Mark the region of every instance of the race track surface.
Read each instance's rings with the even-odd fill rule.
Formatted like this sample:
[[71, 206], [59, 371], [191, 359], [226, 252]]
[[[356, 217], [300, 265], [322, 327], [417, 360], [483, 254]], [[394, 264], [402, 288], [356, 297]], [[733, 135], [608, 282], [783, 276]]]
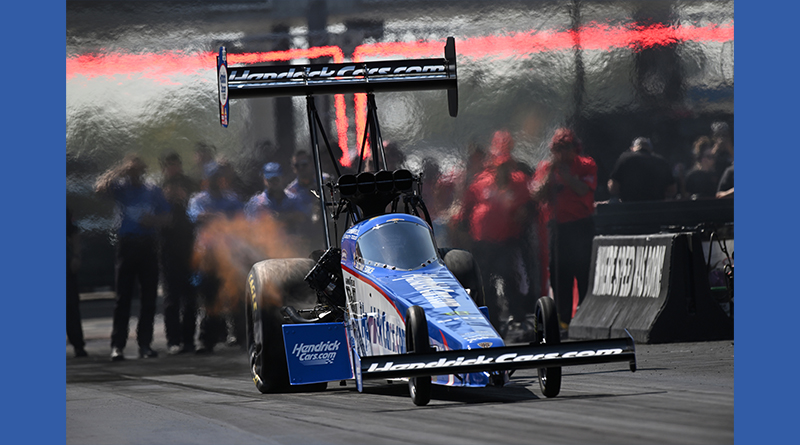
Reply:
[[472, 389], [435, 387], [429, 406], [414, 407], [404, 383], [366, 382], [364, 394], [357, 391], [353, 380], [343, 386], [330, 382], [326, 391], [261, 395], [250, 380], [245, 352], [238, 347], [219, 346], [214, 354], [167, 356], [162, 323], [157, 318], [155, 348], [161, 355], [155, 359], [137, 359], [135, 338], [130, 339], [125, 362], [109, 362], [110, 318], [83, 319], [89, 358], [76, 359], [67, 345], [66, 372], [66, 444], [125, 444], [299, 444], [495, 444], [502, 443], [685, 444], [734, 443], [734, 349], [732, 341], [646, 345], [637, 345], [638, 372], [630, 373], [626, 363], [618, 363], [564, 368], [561, 394], [552, 400], [542, 397], [534, 370], [516, 371], [507, 387]]

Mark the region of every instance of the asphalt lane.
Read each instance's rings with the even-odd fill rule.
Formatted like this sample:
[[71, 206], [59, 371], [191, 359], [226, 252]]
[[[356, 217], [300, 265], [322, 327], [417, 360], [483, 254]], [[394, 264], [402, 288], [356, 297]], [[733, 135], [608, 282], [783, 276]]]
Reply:
[[156, 359], [140, 359], [136, 356], [135, 317], [131, 317], [131, 337], [124, 362], [109, 362], [111, 319], [102, 315], [108, 302], [82, 303], [88, 358], [73, 358], [71, 346], [66, 346], [66, 444], [128, 443], [192, 444], [284, 444], [307, 443], [342, 444], [394, 444], [417, 443], [446, 444], [517, 443], [679, 444], [734, 443], [734, 352], [733, 341], [637, 345], [638, 372], [630, 373], [626, 363], [565, 367], [561, 395], [550, 400], [542, 396], [533, 370], [516, 371], [504, 388], [471, 389], [435, 387], [430, 405], [416, 408], [408, 396], [407, 384], [367, 381], [363, 394], [358, 392], [353, 381], [328, 384], [327, 391], [261, 395], [249, 377], [246, 354], [238, 347], [221, 346], [212, 354], [167, 356], [162, 319], [157, 315], [154, 347], [161, 355]]

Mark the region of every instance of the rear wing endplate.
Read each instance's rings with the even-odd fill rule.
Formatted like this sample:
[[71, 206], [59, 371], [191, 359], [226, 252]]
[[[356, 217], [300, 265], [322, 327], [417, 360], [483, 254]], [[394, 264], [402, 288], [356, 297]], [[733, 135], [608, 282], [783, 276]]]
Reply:
[[227, 65], [227, 56], [225, 47], [220, 47], [219, 53], [217, 57], [217, 73], [219, 97], [220, 115], [220, 122], [224, 127], [228, 127], [229, 103]]

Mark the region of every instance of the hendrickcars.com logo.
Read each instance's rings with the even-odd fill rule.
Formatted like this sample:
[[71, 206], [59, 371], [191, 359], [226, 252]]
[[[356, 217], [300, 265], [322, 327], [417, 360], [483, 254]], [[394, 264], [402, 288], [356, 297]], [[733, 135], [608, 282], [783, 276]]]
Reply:
[[436, 361], [426, 363], [422, 362], [395, 364], [391, 361], [380, 363], [373, 363], [366, 372], [380, 372], [419, 369], [438, 369], [463, 366], [484, 365], [503, 363], [517, 363], [566, 358], [584, 357], [607, 356], [622, 354], [624, 350], [617, 348], [614, 349], [587, 350], [581, 351], [572, 351], [564, 353], [555, 352], [546, 354], [538, 354], [520, 355], [517, 353], [507, 353], [494, 357], [485, 355], [481, 355], [476, 358], [468, 359], [464, 357], [459, 357], [454, 360], [448, 360], [443, 358]]
[[326, 66], [314, 71], [291, 68], [286, 71], [260, 72], [251, 73], [251, 69], [245, 69], [241, 74], [237, 69], [231, 70], [228, 80], [232, 82], [251, 81], [259, 81], [289, 79], [344, 77], [368, 76], [372, 75], [425, 74], [446, 73], [446, 66], [439, 64], [432, 65], [408, 66], [388, 66], [368, 68], [366, 69], [356, 65], [348, 65], [340, 68], [337, 66], [332, 69]]
[[324, 365], [333, 363], [335, 359], [341, 342], [337, 341], [325, 341], [318, 343], [309, 345], [302, 343], [295, 344], [291, 353], [297, 357], [299, 361], [305, 365]]

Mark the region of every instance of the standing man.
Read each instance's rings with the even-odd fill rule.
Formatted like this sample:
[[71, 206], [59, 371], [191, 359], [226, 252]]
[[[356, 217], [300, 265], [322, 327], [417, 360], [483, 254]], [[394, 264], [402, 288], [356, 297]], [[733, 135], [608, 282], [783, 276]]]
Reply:
[[713, 151], [713, 146], [710, 138], [703, 136], [696, 140], [693, 146], [693, 155], [695, 159], [695, 164], [685, 176], [684, 185], [682, 196], [689, 199], [704, 198], [714, 198], [716, 193], [718, 179], [715, 175], [714, 167], [716, 158]]
[[187, 213], [188, 198], [198, 190], [196, 182], [184, 174], [181, 157], [176, 152], [171, 152], [162, 159], [162, 188], [166, 199], [170, 205], [170, 222], [161, 229], [161, 267], [164, 289], [164, 322], [169, 355], [195, 351], [194, 338], [196, 328], [197, 310], [196, 294], [191, 283], [192, 271], [192, 257], [195, 237], [193, 225]]
[[[285, 193], [289, 196], [295, 196], [302, 204], [308, 217], [314, 222], [318, 221], [320, 217], [319, 212], [319, 199], [317, 195], [314, 166], [312, 157], [308, 151], [300, 150], [292, 157], [292, 167], [295, 178], [285, 187]], [[323, 173], [323, 183], [331, 179], [327, 173]]]
[[713, 150], [715, 157], [715, 172], [718, 178], [721, 178], [726, 169], [733, 164], [734, 158], [734, 149], [731, 130], [729, 126], [726, 122], [718, 121], [711, 124], [711, 129], [712, 133], [711, 136], [714, 147]]
[[734, 194], [734, 182], [733, 178], [734, 172], [734, 165], [732, 164], [728, 167], [727, 167], [723, 173], [718, 186], [717, 191], [715, 196], [718, 198], [733, 198]]
[[536, 169], [532, 186], [534, 199], [540, 202], [543, 216], [550, 229], [550, 267], [549, 271], [562, 331], [566, 331], [572, 318], [573, 300], [573, 282], [577, 280], [580, 304], [587, 293], [591, 261], [592, 245], [595, 230], [592, 216], [594, 212], [594, 195], [597, 185], [597, 165], [591, 157], [582, 155], [582, 146], [580, 141], [572, 130], [562, 127], [556, 131], [550, 143], [551, 158], [540, 163]]
[[[197, 228], [197, 248], [199, 259], [197, 288], [204, 313], [199, 326], [198, 340], [201, 346], [194, 351], [198, 354], [211, 353], [218, 342], [225, 339], [227, 330], [225, 301], [220, 299], [220, 290], [222, 281], [215, 257], [215, 251], [224, 240], [218, 239], [214, 230], [208, 230], [217, 221], [233, 219], [244, 209], [238, 196], [231, 188], [232, 173], [229, 164], [220, 163], [206, 171], [207, 177], [205, 190], [195, 193], [189, 200], [187, 212], [191, 221]], [[245, 312], [237, 310], [236, 316]]]
[[76, 358], [85, 357], [88, 355], [85, 349], [85, 344], [81, 321], [79, 288], [77, 281], [77, 273], [80, 266], [80, 243], [79, 238], [80, 230], [73, 222], [71, 211], [67, 207], [67, 271], [66, 288], [67, 292], [66, 311], [66, 316], [67, 336], [68, 340], [73, 347]]
[[[321, 213], [317, 189], [315, 168], [311, 154], [307, 151], [301, 149], [292, 156], [292, 166], [295, 177], [284, 189], [287, 196], [298, 199], [302, 205], [304, 217], [302, 223], [297, 226], [297, 232], [307, 239], [308, 246], [303, 246], [302, 250], [319, 248], [319, 244], [314, 241], [319, 239], [319, 222], [324, 221], [324, 217]], [[323, 173], [322, 183], [330, 180], [328, 173]]]
[[674, 198], [677, 193], [677, 185], [668, 162], [662, 157], [656, 154], [649, 139], [642, 137], [634, 139], [629, 150], [621, 154], [614, 167], [607, 185], [610, 193], [623, 202], [650, 201], [657, 201]]
[[284, 183], [281, 166], [275, 162], [269, 162], [262, 167], [262, 173], [265, 190], [255, 195], [245, 204], [244, 211], [245, 215], [248, 219], [255, 220], [261, 216], [267, 214], [284, 224], [286, 228], [293, 232], [299, 224], [303, 224], [305, 207], [298, 197], [287, 195], [284, 189]]
[[128, 338], [131, 301], [133, 296], [135, 281], [139, 281], [141, 293], [141, 306], [137, 329], [137, 340], [140, 358], [155, 358], [158, 354], [151, 347], [159, 276], [158, 263], [158, 229], [169, 221], [169, 206], [160, 188], [154, 185], [145, 183], [143, 179], [147, 167], [143, 160], [135, 155], [127, 155], [119, 165], [109, 170], [98, 178], [95, 187], [97, 193], [109, 195], [115, 200], [120, 215], [115, 270], [116, 301], [111, 339], [111, 361], [120, 361], [126, 359], [123, 352]]
[[[527, 310], [528, 280], [527, 267], [523, 253], [525, 222], [529, 216], [527, 205], [531, 198], [527, 186], [528, 179], [510, 155], [515, 141], [507, 130], [500, 130], [494, 133], [491, 149], [484, 170], [477, 175], [466, 191], [460, 213], [454, 219], [471, 238], [470, 249], [479, 263], [485, 285], [486, 300], [492, 325], [504, 335], [509, 324], [516, 320], [524, 320]], [[495, 281], [503, 281], [503, 294], [507, 303], [510, 317], [505, 326], [500, 317], [501, 307], [500, 298]]]

